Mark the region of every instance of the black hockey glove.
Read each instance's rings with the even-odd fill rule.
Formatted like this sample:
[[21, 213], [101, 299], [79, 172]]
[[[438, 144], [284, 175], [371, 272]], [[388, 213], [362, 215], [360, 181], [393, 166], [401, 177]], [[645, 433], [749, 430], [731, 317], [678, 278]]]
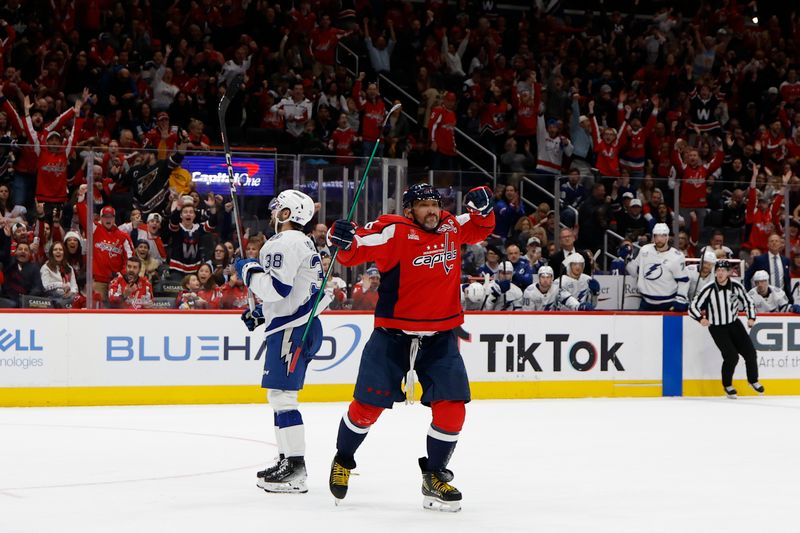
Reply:
[[265, 318], [263, 314], [262, 304], [258, 304], [252, 312], [248, 308], [241, 314], [241, 319], [245, 324], [249, 331], [253, 331], [259, 326], [265, 322]]
[[470, 212], [478, 214], [482, 216], [486, 216], [491, 213], [494, 207], [494, 199], [492, 191], [487, 186], [472, 188], [464, 197], [464, 201], [467, 208]]
[[345, 250], [349, 250], [355, 237], [355, 223], [342, 219], [340, 219], [335, 221], [328, 232], [327, 237], [328, 244], [334, 246], [341, 248]]

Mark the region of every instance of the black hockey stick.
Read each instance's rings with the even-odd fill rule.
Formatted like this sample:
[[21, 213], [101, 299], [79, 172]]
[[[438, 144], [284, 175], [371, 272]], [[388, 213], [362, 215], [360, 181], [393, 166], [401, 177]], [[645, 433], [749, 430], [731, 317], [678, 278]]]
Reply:
[[[243, 244], [243, 236], [237, 198], [236, 187], [236, 183], [231, 156], [231, 151], [226, 126], [226, 116], [228, 108], [245, 81], [243, 75], [239, 74], [228, 82], [225, 93], [219, 104], [218, 111], [218, 115], [220, 127], [220, 134], [222, 139], [226, 161], [235, 228], [236, 236], [242, 258], [245, 256], [245, 250]], [[251, 312], [255, 309], [255, 299], [252, 292], [248, 287], [248, 306]]]
[[[316, 296], [314, 305], [305, 326], [301, 340], [294, 353], [288, 371], [290, 374], [294, 371], [311, 325], [316, 315], [316, 311], [324, 293], [325, 286], [334, 267], [339, 248], [337, 247], [333, 252], [328, 270], [325, 273], [319, 290]], [[372, 151], [354, 196], [353, 202], [348, 213], [346, 221], [350, 222], [353, 218], [360, 194], [366, 182], [373, 160], [381, 141], [382, 136], [379, 136]], [[380, 131], [382, 132], [389, 118], [393, 113], [401, 108], [402, 104], [395, 104], [389, 111], [384, 118]]]

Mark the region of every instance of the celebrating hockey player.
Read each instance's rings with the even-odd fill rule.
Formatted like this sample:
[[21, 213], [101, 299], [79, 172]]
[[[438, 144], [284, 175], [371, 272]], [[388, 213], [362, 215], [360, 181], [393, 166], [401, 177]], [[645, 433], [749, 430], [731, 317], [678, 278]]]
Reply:
[[[381, 273], [380, 293], [375, 312], [375, 328], [363, 352], [352, 402], [341, 421], [329, 481], [331, 492], [338, 501], [346, 496], [351, 471], [356, 465], [354, 454], [383, 410], [397, 402], [414, 400], [414, 369], [423, 388], [422, 403], [432, 409], [432, 420], [427, 433], [427, 456], [419, 459], [422, 476], [423, 508], [458, 512], [462, 495], [450, 482], [454, 475], [446, 467], [456, 445], [465, 417], [465, 403], [470, 401], [469, 383], [454, 331], [463, 321], [460, 299], [461, 243], [479, 243], [495, 229], [492, 191], [482, 186], [469, 191], [463, 199], [470, 213], [457, 216], [442, 210], [440, 193], [428, 184], [414, 184], [402, 195], [403, 216], [385, 215], [361, 228], [345, 220], [337, 220], [328, 232], [329, 243], [340, 248], [338, 259], [345, 267], [374, 261]], [[399, 384], [405, 375], [406, 380], [405, 395]]]
[[600, 290], [599, 282], [588, 275], [584, 273], [585, 261], [584, 256], [577, 252], [574, 252], [566, 257], [563, 261], [563, 266], [566, 272], [558, 279], [558, 291], [565, 290], [581, 304], [588, 304], [583, 306], [582, 310], [591, 310], [595, 308]]
[[783, 289], [769, 285], [769, 272], [760, 269], [753, 274], [752, 281], [754, 285], [748, 293], [755, 306], [757, 313], [766, 313], [787, 312], [800, 313], [800, 305], [790, 303], [788, 298]]
[[643, 246], [635, 259], [627, 265], [629, 275], [636, 276], [638, 281], [637, 286], [641, 297], [640, 310], [649, 311], [666, 311], [671, 310], [684, 313], [688, 308], [687, 296], [689, 287], [689, 278], [685, 266], [685, 258], [683, 254], [674, 248], [669, 246], [669, 227], [663, 223], [657, 223], [652, 230], [653, 243]]
[[590, 310], [593, 308], [591, 302], [580, 303], [565, 289], [556, 287], [554, 283], [554, 272], [551, 266], [542, 266], [537, 273], [538, 281], [530, 285], [525, 291], [523, 295], [522, 309], [528, 311], [554, 311], [562, 309], [573, 310]]
[[[301, 339], [323, 277], [320, 257], [312, 241], [301, 231], [314, 215], [314, 201], [304, 193], [294, 190], [282, 191], [270, 204], [271, 220], [276, 232], [261, 248], [258, 259], [241, 259], [236, 262], [237, 275], [264, 304], [258, 304], [253, 311], [247, 310], [241, 316], [250, 331], [266, 322], [266, 353], [261, 387], [268, 389], [267, 398], [274, 412], [274, 422], [279, 458], [276, 464], [258, 473], [257, 486], [268, 492], [295, 493], [306, 493], [305, 442], [303, 422], [298, 403], [298, 391], [303, 387], [307, 365], [322, 343], [322, 327], [318, 318], [314, 319], [293, 372], [289, 370], [292, 366], [294, 353]], [[317, 315], [330, 304], [330, 298], [325, 294], [317, 308]]]

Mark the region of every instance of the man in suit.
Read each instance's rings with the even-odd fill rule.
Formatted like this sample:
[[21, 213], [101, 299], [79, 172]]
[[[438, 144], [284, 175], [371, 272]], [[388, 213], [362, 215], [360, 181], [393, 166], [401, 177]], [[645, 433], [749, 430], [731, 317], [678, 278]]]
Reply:
[[745, 286], [749, 291], [752, 287], [752, 277], [755, 272], [761, 270], [766, 271], [769, 275], [769, 284], [776, 287], [783, 289], [789, 298], [790, 303], [794, 303], [791, 293], [790, 266], [789, 259], [782, 255], [784, 247], [784, 240], [780, 235], [773, 233], [768, 240], [768, 252], [755, 257], [750, 267], [745, 274]]
[[[560, 250], [549, 258], [548, 264], [554, 269], [556, 275], [556, 279], [562, 275], [566, 274], [567, 270], [563, 264], [564, 258], [576, 252], [584, 256], [585, 264], [589, 265], [591, 260], [586, 254], [579, 251], [575, 245], [576, 238], [574, 230], [570, 228], [562, 228], [559, 235], [560, 243]], [[591, 275], [591, 272], [586, 273]], [[587, 265], [587, 271], [589, 270]]]

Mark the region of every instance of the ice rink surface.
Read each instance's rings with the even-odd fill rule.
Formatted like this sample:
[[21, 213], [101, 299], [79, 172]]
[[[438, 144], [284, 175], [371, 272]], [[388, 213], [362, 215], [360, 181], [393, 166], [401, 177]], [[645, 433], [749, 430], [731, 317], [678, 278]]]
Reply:
[[417, 458], [423, 454], [429, 411], [421, 405], [399, 406], [381, 416], [356, 457], [359, 464], [344, 504], [336, 508], [326, 486], [339, 420], [347, 404], [303, 404], [308, 446], [309, 493], [304, 495], [270, 495], [256, 488], [255, 475], [275, 454], [271, 409], [264, 405], [45, 408], [0, 409], [0, 532], [180, 532], [203, 533], [361, 531], [556, 532], [710, 532], [797, 531], [800, 472], [800, 398], [748, 397], [733, 401], [725, 399], [616, 399], [476, 401], [468, 405], [466, 425], [450, 466], [455, 473], [454, 483], [464, 494], [463, 511], [456, 514], [423, 511]]

